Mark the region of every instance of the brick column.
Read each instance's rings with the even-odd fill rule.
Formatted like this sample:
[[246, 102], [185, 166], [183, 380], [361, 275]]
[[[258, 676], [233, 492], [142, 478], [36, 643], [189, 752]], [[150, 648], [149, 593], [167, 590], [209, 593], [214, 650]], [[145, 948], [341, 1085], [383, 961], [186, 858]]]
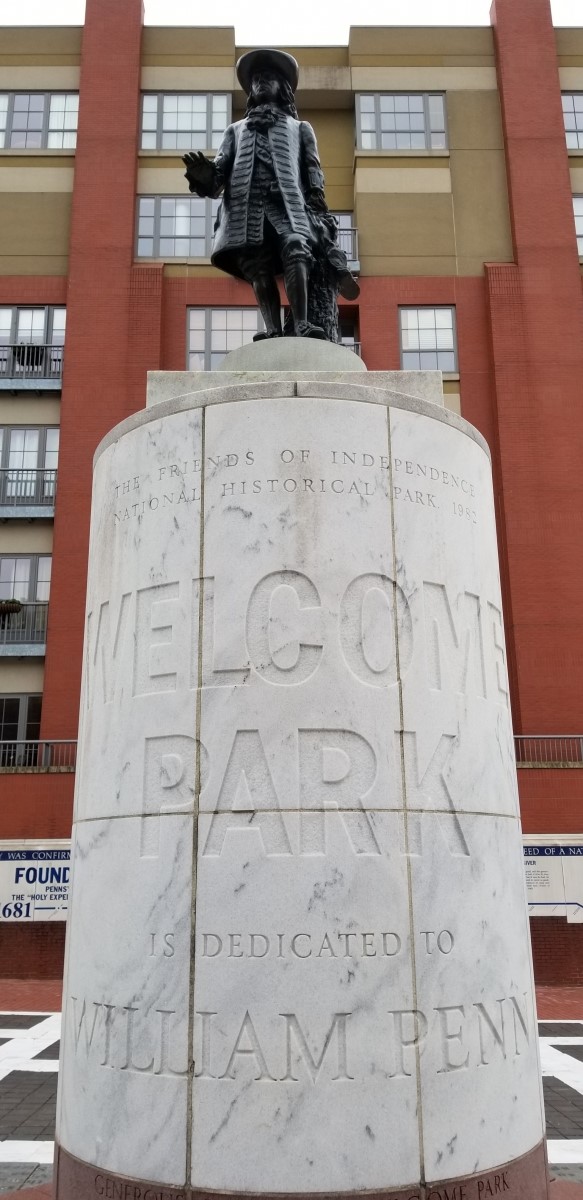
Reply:
[[93, 452], [101, 437], [130, 411], [128, 356], [139, 118], [142, 0], [88, 0], [82, 46], [79, 126], [73, 197], [67, 306], [68, 316], [61, 417], [61, 442], [42, 727], [42, 737], [75, 737], [77, 729], [82, 648]]
[[510, 602], [506, 613], [514, 679], [514, 716], [517, 733], [577, 732], [581, 725], [581, 696], [583, 689], [583, 563], [580, 551], [583, 535], [583, 474], [580, 463], [583, 426], [580, 383], [583, 378], [583, 290], [577, 252], [556, 53], [549, 0], [496, 0], [492, 10], [505, 138], [516, 264], [486, 266], [494, 363], [501, 483]]

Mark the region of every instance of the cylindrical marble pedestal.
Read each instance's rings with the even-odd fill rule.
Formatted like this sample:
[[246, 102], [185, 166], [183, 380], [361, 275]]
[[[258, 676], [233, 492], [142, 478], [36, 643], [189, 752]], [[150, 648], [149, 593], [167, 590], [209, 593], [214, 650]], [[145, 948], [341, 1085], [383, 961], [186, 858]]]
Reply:
[[131, 417], [102, 442], [96, 458], [74, 844], [73, 892], [68, 937], [58, 1121], [57, 1200], [180, 1200], [195, 1195], [372, 1193], [393, 1200], [543, 1200], [547, 1195], [542, 1108], [489, 457], [484, 441], [467, 423], [429, 402], [321, 377], [318, 383], [285, 381], [199, 391]]

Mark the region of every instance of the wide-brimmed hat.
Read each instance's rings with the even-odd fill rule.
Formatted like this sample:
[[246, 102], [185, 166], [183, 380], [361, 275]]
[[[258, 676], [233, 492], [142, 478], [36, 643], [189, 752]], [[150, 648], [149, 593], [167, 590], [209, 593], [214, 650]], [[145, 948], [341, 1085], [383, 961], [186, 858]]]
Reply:
[[269, 48], [260, 48], [246, 53], [238, 61], [236, 67], [237, 78], [245, 92], [249, 94], [252, 79], [254, 74], [258, 71], [271, 68], [284, 77], [291, 86], [293, 91], [297, 89], [299, 74], [299, 65], [293, 56], [283, 51]]

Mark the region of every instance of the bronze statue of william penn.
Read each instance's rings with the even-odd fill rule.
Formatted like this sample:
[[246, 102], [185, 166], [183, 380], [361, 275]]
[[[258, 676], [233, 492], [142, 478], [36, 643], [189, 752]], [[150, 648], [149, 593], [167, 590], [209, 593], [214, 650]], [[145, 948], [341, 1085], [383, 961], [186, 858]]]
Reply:
[[[237, 76], [248, 97], [245, 118], [228, 126], [213, 162], [199, 152], [183, 155], [190, 191], [200, 196], [222, 197], [216, 222], [211, 261], [220, 269], [252, 284], [265, 326], [265, 333], [257, 335], [255, 340], [292, 335], [338, 341], [337, 294], [353, 300], [359, 293], [358, 284], [349, 271], [346, 256], [337, 243], [337, 222], [326, 206], [323, 176], [314, 132], [309, 123], [299, 120], [294, 100], [299, 71], [297, 61], [284, 51], [259, 48], [244, 54], [237, 64]], [[291, 312], [283, 330], [277, 277], [282, 274]]]

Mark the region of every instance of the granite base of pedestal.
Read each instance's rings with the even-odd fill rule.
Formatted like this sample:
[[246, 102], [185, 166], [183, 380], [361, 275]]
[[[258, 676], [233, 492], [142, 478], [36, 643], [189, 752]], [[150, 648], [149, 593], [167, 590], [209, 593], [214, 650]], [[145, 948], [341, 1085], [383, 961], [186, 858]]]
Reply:
[[[489, 454], [479, 433], [435, 401], [439, 378], [355, 372], [348, 350], [306, 342], [305, 346], [248, 348], [212, 378], [153, 376], [150, 406], [110, 432], [96, 453], [58, 1108], [58, 1200], [200, 1200], [204, 1197], [355, 1197], [434, 1200], [548, 1200], [542, 1100]], [[273, 370], [292, 353], [294, 371]]]
[[[546, 1189], [540, 1190], [546, 1171], [544, 1143], [528, 1154], [486, 1173], [419, 1185], [386, 1189], [332, 1192], [302, 1193], [301, 1200], [486, 1200], [491, 1197], [506, 1197], [510, 1200], [540, 1200], [548, 1195]], [[241, 1200], [242, 1195], [247, 1200], [289, 1200], [301, 1194], [295, 1192], [278, 1193], [265, 1191], [249, 1192], [196, 1189], [115, 1175], [82, 1162], [56, 1147], [55, 1170], [58, 1187], [56, 1194], [60, 1200], [191, 1200]], [[583, 1197], [583, 1187], [578, 1190]]]

